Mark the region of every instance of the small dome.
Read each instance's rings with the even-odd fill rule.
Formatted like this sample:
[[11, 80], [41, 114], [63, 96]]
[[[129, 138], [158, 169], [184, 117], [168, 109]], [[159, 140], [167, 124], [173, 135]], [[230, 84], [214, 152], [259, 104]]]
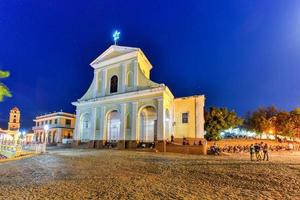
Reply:
[[16, 106], [12, 108], [11, 111], [19, 111], [18, 106], [17, 108]]

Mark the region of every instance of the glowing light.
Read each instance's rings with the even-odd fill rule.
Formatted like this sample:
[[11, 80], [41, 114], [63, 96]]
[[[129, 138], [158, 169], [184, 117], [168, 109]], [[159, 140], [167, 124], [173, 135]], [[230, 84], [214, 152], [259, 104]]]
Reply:
[[113, 34], [113, 39], [116, 46], [118, 39], [119, 41], [120, 35], [120, 33], [117, 29]]
[[44, 129], [46, 132], [49, 130], [49, 126], [47, 125], [46, 126], [45, 124]]

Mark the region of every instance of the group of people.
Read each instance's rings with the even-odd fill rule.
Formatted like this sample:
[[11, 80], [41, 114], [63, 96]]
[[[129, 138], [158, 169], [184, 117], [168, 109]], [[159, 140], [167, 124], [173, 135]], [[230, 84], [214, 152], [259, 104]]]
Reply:
[[250, 153], [250, 157], [251, 161], [254, 161], [256, 157], [257, 162], [258, 161], [264, 160], [268, 161], [269, 159], [269, 147], [267, 143], [264, 143], [263, 142], [259, 143], [251, 144], [249, 147], [248, 145], [244, 146], [240, 145], [230, 146], [225, 145], [223, 148], [218, 147], [216, 143], [213, 144], [208, 150], [208, 152], [209, 154], [218, 155], [222, 152], [236, 153], [239, 152], [245, 152], [249, 151]]
[[253, 161], [254, 159], [254, 154], [255, 156], [257, 161], [265, 160], [268, 161], [269, 159], [269, 155], [268, 150], [269, 152], [268, 144], [266, 143], [261, 142], [259, 145], [259, 143], [251, 144], [249, 149], [250, 155], [250, 160]]
[[5, 159], [8, 158], [0, 154], [0, 161], [1, 159]]

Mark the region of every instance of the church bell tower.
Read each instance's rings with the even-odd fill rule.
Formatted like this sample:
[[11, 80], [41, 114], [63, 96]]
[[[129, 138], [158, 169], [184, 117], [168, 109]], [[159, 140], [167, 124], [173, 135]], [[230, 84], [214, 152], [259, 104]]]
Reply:
[[12, 131], [16, 131], [19, 130], [20, 126], [20, 110], [16, 107], [15, 107], [11, 109], [10, 112], [9, 120], [8, 125], [8, 130]]

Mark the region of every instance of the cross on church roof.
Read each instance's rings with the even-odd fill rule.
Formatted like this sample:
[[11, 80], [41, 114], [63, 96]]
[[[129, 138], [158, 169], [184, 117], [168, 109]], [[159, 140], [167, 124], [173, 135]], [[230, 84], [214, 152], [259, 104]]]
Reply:
[[117, 29], [113, 34], [113, 39], [116, 46], [118, 39], [119, 41], [120, 35], [120, 33]]

